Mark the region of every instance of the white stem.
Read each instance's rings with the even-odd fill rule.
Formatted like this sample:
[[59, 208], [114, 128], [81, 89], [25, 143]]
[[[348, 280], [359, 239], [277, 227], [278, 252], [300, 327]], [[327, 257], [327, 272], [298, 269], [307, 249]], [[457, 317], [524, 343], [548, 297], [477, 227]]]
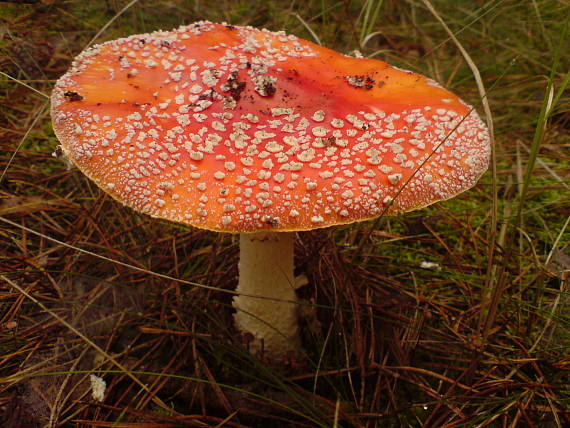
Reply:
[[[240, 234], [239, 282], [233, 304], [237, 311], [234, 317], [239, 330], [253, 334], [254, 339], [250, 346], [251, 352], [256, 353], [262, 351], [264, 356], [276, 360], [284, 360], [288, 353], [295, 350], [299, 344], [298, 320], [293, 271], [293, 249], [295, 233], [289, 232], [274, 233], [269, 232]], [[265, 297], [270, 299], [250, 297], [249, 296]]]

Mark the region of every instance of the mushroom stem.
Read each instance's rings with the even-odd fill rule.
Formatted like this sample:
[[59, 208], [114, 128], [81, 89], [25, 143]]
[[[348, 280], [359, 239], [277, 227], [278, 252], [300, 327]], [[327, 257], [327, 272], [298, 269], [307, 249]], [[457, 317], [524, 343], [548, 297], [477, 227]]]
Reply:
[[263, 352], [263, 356], [275, 360], [284, 360], [290, 352], [295, 350], [299, 345], [298, 319], [293, 271], [293, 252], [295, 232], [261, 232], [240, 235], [239, 284], [232, 304], [237, 311], [234, 316], [238, 329], [252, 334], [254, 338], [249, 349], [254, 353]]

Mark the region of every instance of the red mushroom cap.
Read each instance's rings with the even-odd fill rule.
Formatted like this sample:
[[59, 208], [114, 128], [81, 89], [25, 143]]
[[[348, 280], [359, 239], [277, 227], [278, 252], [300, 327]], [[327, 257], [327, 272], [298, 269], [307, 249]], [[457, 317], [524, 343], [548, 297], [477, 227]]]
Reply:
[[237, 232], [306, 230], [412, 210], [453, 196], [473, 186], [488, 166], [490, 151], [488, 131], [474, 110], [456, 96], [426, 77], [396, 68], [377, 60], [349, 57], [281, 32], [201, 22], [171, 31], [132, 36], [91, 47], [77, 57], [71, 69], [58, 81], [52, 96], [52, 114], [55, 131], [67, 156], [90, 178], [120, 202], [149, 215], [216, 231]]

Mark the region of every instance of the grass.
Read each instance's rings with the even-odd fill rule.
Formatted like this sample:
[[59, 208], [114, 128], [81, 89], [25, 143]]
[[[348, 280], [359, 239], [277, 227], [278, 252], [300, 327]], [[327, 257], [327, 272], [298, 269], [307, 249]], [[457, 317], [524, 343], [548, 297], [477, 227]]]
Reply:
[[[0, 341], [0, 425], [14, 427], [328, 426], [351, 427], [450, 426], [561, 427], [570, 425], [570, 180], [569, 3], [564, 0], [495, 0], [486, 2], [366, 0], [246, 1], [70, 0], [3, 4], [0, 8]], [[301, 288], [304, 356], [282, 367], [269, 366], [251, 356], [232, 326], [231, 294], [236, 284], [238, 255], [235, 237], [170, 224], [139, 215], [111, 200], [75, 170], [69, 170], [51, 156], [58, 143], [51, 129], [47, 99], [54, 82], [87, 44], [159, 29], [167, 29], [202, 19], [283, 30], [343, 52], [359, 49], [363, 54], [433, 77], [484, 113], [488, 104], [495, 136], [493, 167], [473, 189], [452, 200], [398, 217], [298, 234], [295, 267], [310, 280]], [[103, 403], [91, 398], [90, 373], [102, 377], [108, 385]], [[482, 77], [479, 82], [458, 47], [463, 48]]]

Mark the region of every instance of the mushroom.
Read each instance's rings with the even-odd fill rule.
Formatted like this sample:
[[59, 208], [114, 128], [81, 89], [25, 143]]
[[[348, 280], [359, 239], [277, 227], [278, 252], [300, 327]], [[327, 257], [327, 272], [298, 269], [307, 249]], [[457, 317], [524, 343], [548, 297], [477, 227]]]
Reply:
[[346, 56], [285, 33], [199, 21], [172, 31], [136, 35], [88, 48], [76, 58], [70, 70], [57, 81], [52, 97], [52, 119], [64, 154], [89, 178], [119, 202], [151, 216], [219, 232], [240, 233], [239, 283], [234, 303], [237, 328], [253, 336], [252, 351], [263, 351], [268, 358], [280, 360], [299, 345], [293, 273], [293, 248], [295, 232], [364, 220], [413, 210], [451, 197], [472, 187], [488, 167], [490, 152], [488, 131], [474, 109], [430, 79], [380, 61]]

